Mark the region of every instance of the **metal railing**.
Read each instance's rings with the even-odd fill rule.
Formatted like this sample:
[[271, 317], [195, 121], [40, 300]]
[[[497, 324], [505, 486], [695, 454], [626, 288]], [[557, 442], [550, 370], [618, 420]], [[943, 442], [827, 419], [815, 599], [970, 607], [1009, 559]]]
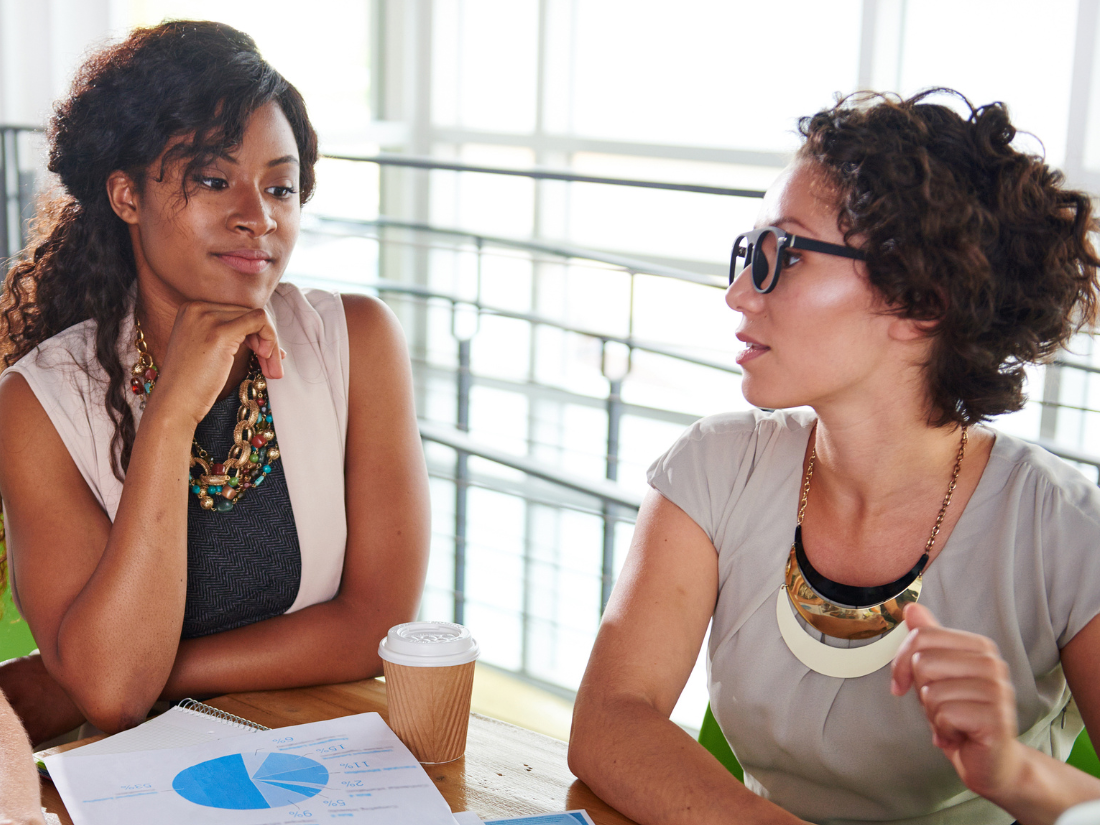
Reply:
[[[643, 339], [635, 334], [635, 283], [647, 277], [670, 279], [693, 289], [723, 288], [724, 282], [713, 275], [566, 243], [530, 238], [513, 238], [386, 217], [362, 220], [314, 215], [303, 224], [303, 235], [318, 243], [349, 237], [369, 239], [382, 248], [417, 250], [424, 253], [417, 261], [426, 268], [429, 253], [473, 256], [476, 286], [471, 294], [430, 285], [426, 271], [405, 271], [400, 281], [368, 269], [358, 283], [334, 282], [325, 285], [373, 291], [393, 303], [415, 308], [409, 313], [418, 324], [438, 308], [450, 317], [450, 340], [440, 355], [426, 344], [413, 357], [420, 402], [438, 401], [442, 393], [452, 393], [445, 415], [432, 417], [422, 406], [420, 426], [423, 440], [444, 450], [432, 458], [433, 479], [454, 487], [445, 508], [449, 529], [440, 535], [450, 547], [449, 597], [455, 621], [467, 619], [469, 553], [476, 548], [471, 538], [470, 493], [482, 489], [523, 500], [525, 507], [557, 508], [597, 519], [601, 525], [598, 553], [599, 603], [591, 606], [596, 621], [613, 587], [620, 546], [618, 528], [634, 520], [641, 500], [638, 492], [623, 484], [624, 421], [641, 421], [683, 426], [709, 409], [690, 410], [628, 401], [627, 389], [632, 379], [637, 354], [733, 378], [741, 372], [731, 360], [678, 343]], [[569, 321], [533, 307], [529, 311], [495, 304], [482, 296], [481, 275], [486, 256], [517, 256], [540, 270], [577, 266], [611, 271], [628, 281], [624, 329], [608, 329]], [[477, 432], [475, 392], [483, 388], [562, 408], [586, 409], [604, 415], [599, 472], [579, 473], [556, 466], [541, 455], [551, 448], [566, 455], [571, 445], [541, 443], [528, 427], [526, 454], [505, 448]], [[539, 381], [534, 373], [524, 378], [501, 376], [475, 358], [475, 340], [482, 325], [495, 319], [519, 324], [529, 330], [549, 330], [590, 341], [598, 348], [603, 387], [600, 393]], [[677, 191], [734, 197], [761, 197], [761, 191], [574, 174], [567, 171], [494, 167], [396, 155], [351, 156], [327, 155], [329, 160], [411, 169], [414, 175], [435, 171]], [[11, 258], [25, 245], [27, 223], [34, 200], [34, 176], [27, 168], [26, 140], [37, 130], [0, 126], [0, 160], [5, 190], [2, 243]], [[1100, 415], [1089, 402], [1071, 403], [1064, 398], [1068, 377], [1086, 382], [1100, 367], [1065, 355], [1056, 362], [1046, 391], [1034, 401], [1042, 410], [1043, 425], [1034, 440], [1057, 455], [1095, 472], [1100, 483], [1100, 455], [1053, 440], [1058, 415]], [[523, 551], [524, 564], [532, 569], [538, 542], [529, 536]], [[473, 334], [456, 334], [461, 317], [473, 316]], [[525, 588], [521, 619], [525, 629], [532, 618]], [[657, 455], [666, 444], [653, 445], [649, 457]], [[609, 366], [614, 354], [626, 365]], [[527, 671], [525, 651], [519, 671]]]

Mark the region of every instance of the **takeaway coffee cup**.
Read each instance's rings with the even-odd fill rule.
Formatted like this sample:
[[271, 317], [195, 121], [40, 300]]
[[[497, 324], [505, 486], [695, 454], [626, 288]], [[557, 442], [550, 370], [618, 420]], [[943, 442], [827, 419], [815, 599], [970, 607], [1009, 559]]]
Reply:
[[421, 763], [443, 763], [459, 759], [465, 750], [475, 662], [480, 649], [467, 628], [457, 624], [442, 622], [413, 622], [394, 626], [379, 644], [387, 688], [390, 727]]

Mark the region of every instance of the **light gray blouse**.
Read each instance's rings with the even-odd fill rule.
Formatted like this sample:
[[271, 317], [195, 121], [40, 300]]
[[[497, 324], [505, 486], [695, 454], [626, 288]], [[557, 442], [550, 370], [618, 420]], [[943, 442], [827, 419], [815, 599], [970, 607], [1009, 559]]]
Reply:
[[[650, 485], [686, 512], [706, 533], [718, 551], [719, 593], [709, 640], [710, 701], [715, 716], [745, 770], [747, 786], [804, 819], [820, 823], [894, 822], [921, 825], [1012, 822], [1012, 816], [965, 789], [946, 757], [932, 744], [929, 726], [912, 690], [901, 698], [891, 695], [889, 666], [858, 679], [834, 679], [809, 670], [790, 653], [778, 630], [775, 603], [794, 534], [804, 455], [814, 420], [811, 412], [725, 413], [697, 421], [649, 470]], [[1011, 671], [1017, 697], [1020, 741], [1064, 760], [1082, 727], [1059, 663], [1059, 650], [1100, 611], [1100, 490], [1076, 470], [1040, 448], [998, 432], [985, 473], [938, 557], [925, 574], [921, 600], [944, 625], [993, 638]]]

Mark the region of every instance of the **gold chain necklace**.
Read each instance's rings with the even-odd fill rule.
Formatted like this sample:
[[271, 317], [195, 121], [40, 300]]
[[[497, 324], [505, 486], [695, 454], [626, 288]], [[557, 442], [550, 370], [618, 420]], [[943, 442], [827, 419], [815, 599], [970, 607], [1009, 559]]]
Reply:
[[[239, 387], [238, 394], [240, 405], [233, 434], [234, 442], [225, 461], [216, 463], [193, 437], [190, 460], [189, 486], [203, 509], [221, 513], [230, 512], [252, 488], [261, 486], [272, 470], [272, 464], [280, 457], [269, 400], [266, 394], [267, 383], [253, 353], [248, 374]], [[155, 386], [159, 373], [150, 353], [139, 321], [135, 316], [135, 345], [139, 357], [131, 371], [131, 390], [140, 397], [142, 410]]]
[[804, 476], [794, 541], [786, 564], [785, 585], [792, 607], [815, 629], [829, 636], [851, 640], [874, 638], [901, 624], [904, 605], [919, 600], [922, 584], [922, 577], [956, 487], [968, 441], [968, 428], [964, 426], [951, 478], [940, 509], [924, 549], [924, 554], [914, 567], [900, 579], [882, 586], [862, 588], [837, 584], [826, 578], [812, 568], [802, 546], [801, 532], [816, 455], [816, 447], [812, 449]]

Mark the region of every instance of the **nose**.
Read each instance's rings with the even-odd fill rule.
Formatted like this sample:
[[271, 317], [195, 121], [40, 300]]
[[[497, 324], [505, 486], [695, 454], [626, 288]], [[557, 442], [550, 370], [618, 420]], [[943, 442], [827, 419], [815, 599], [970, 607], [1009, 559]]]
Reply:
[[262, 189], [247, 186], [240, 188], [237, 198], [233, 202], [229, 218], [230, 228], [236, 231], [244, 232], [254, 237], [262, 236], [274, 231], [277, 227], [277, 222], [268, 203], [266, 203]]
[[745, 314], [759, 311], [763, 308], [765, 296], [755, 290], [752, 284], [750, 271], [747, 266], [736, 277], [727, 289], [725, 295], [725, 300], [728, 306], [735, 311]]

